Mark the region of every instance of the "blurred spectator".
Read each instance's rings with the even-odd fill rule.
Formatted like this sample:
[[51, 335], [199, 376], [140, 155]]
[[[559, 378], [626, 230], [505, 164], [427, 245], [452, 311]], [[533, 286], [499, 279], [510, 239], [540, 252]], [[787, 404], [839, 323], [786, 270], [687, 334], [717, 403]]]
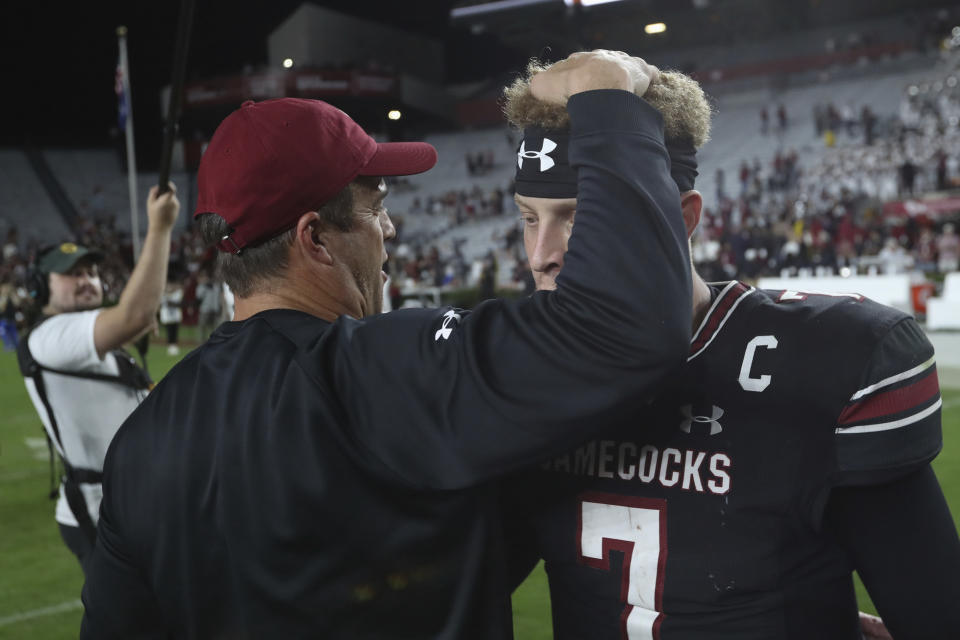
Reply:
[[5, 351], [15, 351], [18, 339], [17, 316], [21, 301], [16, 289], [12, 282], [0, 282], [0, 340]]
[[861, 112], [861, 125], [863, 130], [864, 140], [864, 144], [867, 146], [872, 146], [874, 142], [875, 129], [877, 120], [877, 118], [868, 105], [864, 105]]
[[788, 120], [787, 111], [785, 105], [781, 103], [778, 107], [777, 114], [779, 130], [784, 133], [788, 127]]
[[725, 185], [725, 173], [722, 168], [718, 168], [715, 174], [716, 195], [716, 199], [718, 203], [726, 198]]
[[900, 193], [901, 197], [908, 196], [913, 196], [914, 192], [914, 185], [917, 173], [917, 166], [907, 157], [899, 167], [900, 177]]
[[181, 306], [183, 301], [183, 287], [174, 280], [169, 279], [161, 299], [161, 305], [159, 311], [159, 319], [165, 330], [167, 341], [167, 354], [173, 356], [178, 355], [180, 351], [178, 344], [178, 331], [183, 319]]
[[216, 327], [220, 324], [223, 307], [223, 293], [221, 285], [214, 281], [206, 271], [201, 271], [198, 276], [198, 283], [196, 289], [196, 298], [198, 306], [200, 341], [205, 342]]
[[936, 189], [942, 191], [949, 188], [947, 177], [947, 155], [942, 148], [937, 153], [936, 180]]
[[472, 176], [483, 175], [494, 168], [494, 154], [491, 149], [474, 152], [466, 152], [465, 159], [468, 175]]
[[904, 273], [912, 266], [913, 262], [912, 258], [899, 243], [896, 238], [891, 237], [886, 240], [884, 247], [878, 255], [881, 263], [883, 273], [890, 275]]
[[827, 117], [826, 109], [822, 104], [816, 103], [813, 108], [813, 117], [815, 136], [816, 138], [820, 138], [827, 127], [826, 121]]
[[938, 265], [939, 271], [942, 273], [957, 271], [960, 266], [960, 239], [955, 232], [955, 224], [948, 223], [943, 226], [942, 233], [937, 242], [938, 256], [939, 256]]
[[928, 227], [924, 227], [921, 231], [914, 248], [915, 263], [918, 269], [924, 273], [934, 271], [937, 267], [936, 259], [937, 251], [936, 240], [932, 230]]
[[484, 259], [483, 266], [479, 283], [479, 300], [485, 300], [495, 298], [495, 292], [497, 272], [497, 262], [493, 251], [490, 251]]
[[765, 136], [768, 132], [769, 126], [769, 115], [767, 107], [763, 106], [760, 112], [760, 119], [761, 123], [760, 128], [760, 133]]

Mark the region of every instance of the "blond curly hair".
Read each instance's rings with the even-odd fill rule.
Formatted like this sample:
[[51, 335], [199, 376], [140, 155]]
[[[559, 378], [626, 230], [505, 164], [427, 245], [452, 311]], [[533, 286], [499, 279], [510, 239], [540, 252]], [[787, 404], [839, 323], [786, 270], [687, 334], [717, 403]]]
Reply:
[[[651, 84], [642, 97], [663, 115], [666, 139], [689, 141], [696, 148], [700, 148], [709, 140], [711, 124], [712, 109], [699, 83], [681, 72], [661, 70], [658, 81]], [[530, 77], [552, 66], [531, 58], [524, 74], [504, 89], [502, 102], [504, 115], [512, 126], [519, 128], [535, 125], [550, 129], [561, 129], [569, 126], [569, 117], [565, 106], [541, 101], [533, 96], [530, 89]]]

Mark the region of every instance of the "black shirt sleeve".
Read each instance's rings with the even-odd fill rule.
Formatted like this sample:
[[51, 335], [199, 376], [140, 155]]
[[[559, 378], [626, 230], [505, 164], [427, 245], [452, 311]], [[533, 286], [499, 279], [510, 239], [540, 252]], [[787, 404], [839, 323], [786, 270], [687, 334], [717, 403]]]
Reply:
[[677, 188], [670, 176], [660, 114], [638, 97], [625, 91], [603, 90], [574, 95], [567, 104], [571, 119], [570, 163], [578, 170], [577, 220], [556, 292], [539, 292], [521, 301], [487, 301], [472, 311], [400, 311], [361, 321], [341, 318], [306, 355], [304, 367], [325, 367], [322, 377], [333, 380], [352, 429], [351, 439], [400, 478], [416, 486], [457, 489], [518, 468], [570, 447], [652, 395], [663, 378], [684, 361], [690, 337], [691, 287], [688, 247]]
[[887, 627], [897, 640], [941, 639], [960, 632], [960, 580], [960, 540], [948, 507], [932, 469], [926, 464], [922, 469], [890, 483], [874, 486], [834, 489], [825, 513], [825, 530], [833, 535], [846, 550]]
[[941, 400], [933, 347], [913, 318], [905, 318], [896, 324], [882, 337], [863, 369], [860, 381], [837, 419], [834, 438], [836, 468], [832, 480], [832, 486], [864, 485], [884, 482], [919, 468], [931, 461], [939, 452], [942, 445], [941, 420]]
[[82, 599], [85, 611], [80, 632], [80, 640], [93, 640], [130, 639], [143, 640], [164, 638], [161, 615], [150, 585], [132, 560], [120, 534], [116, 531], [112, 521], [110, 503], [107, 499], [102, 503], [94, 551], [91, 555], [85, 573], [96, 578], [86, 580], [82, 592]]

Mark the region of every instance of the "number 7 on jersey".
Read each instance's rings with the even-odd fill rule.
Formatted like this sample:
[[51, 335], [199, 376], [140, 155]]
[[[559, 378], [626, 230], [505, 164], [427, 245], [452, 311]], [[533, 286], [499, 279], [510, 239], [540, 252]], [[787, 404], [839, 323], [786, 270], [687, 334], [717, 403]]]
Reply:
[[582, 564], [604, 571], [610, 571], [610, 550], [623, 552], [623, 565], [621, 579], [621, 600], [626, 603], [621, 619], [622, 639], [627, 640], [659, 640], [659, 629], [662, 622], [662, 598], [667, 548], [666, 501], [593, 492], [585, 492], [580, 495], [580, 509], [578, 527], [578, 559]]

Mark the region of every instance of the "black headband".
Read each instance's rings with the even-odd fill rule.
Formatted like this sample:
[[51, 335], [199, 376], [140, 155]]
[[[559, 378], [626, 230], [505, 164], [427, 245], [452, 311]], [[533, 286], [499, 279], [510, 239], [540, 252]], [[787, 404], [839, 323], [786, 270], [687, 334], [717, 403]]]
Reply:
[[[577, 172], [568, 164], [569, 131], [530, 126], [524, 129], [524, 136], [517, 150], [518, 167], [516, 172], [515, 185], [516, 192], [522, 196], [553, 198], [577, 198]], [[670, 140], [665, 144], [671, 160], [671, 175], [682, 193], [693, 189], [697, 171], [696, 150], [690, 142]]]
[[517, 152], [517, 166], [515, 187], [518, 194], [527, 196], [549, 198], [575, 198], [577, 194], [577, 173], [568, 163], [569, 130], [550, 130], [535, 126], [524, 128], [524, 135]]

